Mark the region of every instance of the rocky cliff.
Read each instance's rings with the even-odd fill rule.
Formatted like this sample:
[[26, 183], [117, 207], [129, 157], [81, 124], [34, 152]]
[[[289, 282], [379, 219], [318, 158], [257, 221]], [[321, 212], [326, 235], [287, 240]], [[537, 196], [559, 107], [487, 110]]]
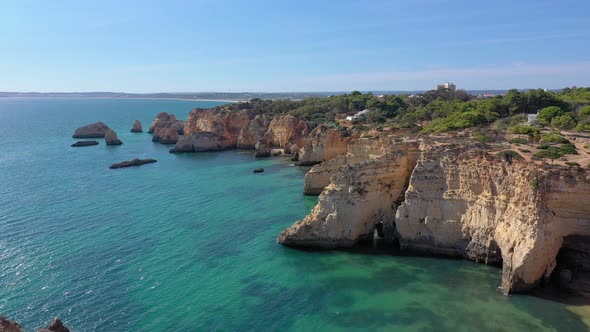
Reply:
[[177, 131], [179, 135], [184, 135], [184, 122], [181, 120], [177, 120], [175, 115], [164, 112], [160, 112], [162, 113], [157, 114], [155, 119], [152, 122], [149, 128], [148, 133], [154, 133], [154, 131], [165, 128], [172, 128]]
[[340, 131], [329, 125], [320, 125], [311, 131], [304, 146], [299, 151], [298, 161], [300, 165], [305, 166], [313, 165], [333, 159], [339, 155], [346, 153], [350, 138], [344, 138]]
[[375, 229], [388, 241], [398, 241], [402, 250], [463, 257], [483, 263], [502, 264], [503, 272], [501, 289], [506, 293], [526, 291], [549, 279], [558, 262], [556, 258], [565, 237], [590, 235], [590, 207], [578, 198], [590, 195], [590, 180], [586, 171], [573, 169], [556, 169], [523, 162], [507, 163], [476, 146], [420, 142], [416, 144], [410, 143], [394, 144], [383, 155], [372, 160], [342, 167], [321, 194], [318, 204], [308, 216], [281, 233], [279, 243], [295, 246], [346, 247], [373, 236]]
[[[290, 153], [290, 148], [295, 144], [303, 144], [310, 130], [308, 123], [290, 115], [281, 115], [275, 116], [271, 119], [265, 115], [258, 115], [252, 110], [233, 111], [221, 107], [210, 109], [196, 109], [191, 112], [184, 126], [185, 138], [180, 140], [174, 150], [196, 151], [209, 150], [218, 144], [221, 149], [235, 148], [242, 149], [255, 149], [257, 145], [264, 150], [268, 149], [270, 156], [270, 149], [275, 148], [284, 149], [285, 153]], [[200, 148], [200, 142], [206, 145]], [[192, 149], [184, 148], [191, 145]], [[213, 133], [211, 134], [198, 134], [199, 133]]]

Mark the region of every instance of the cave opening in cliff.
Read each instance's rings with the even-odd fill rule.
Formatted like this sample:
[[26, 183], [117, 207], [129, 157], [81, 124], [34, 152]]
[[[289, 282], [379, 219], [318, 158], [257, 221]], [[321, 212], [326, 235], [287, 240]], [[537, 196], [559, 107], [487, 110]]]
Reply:
[[590, 236], [573, 235], [566, 236], [556, 258], [556, 266], [550, 278], [549, 283], [550, 288], [556, 288], [562, 291], [564, 290], [569, 294], [579, 297], [582, 297], [590, 300]]

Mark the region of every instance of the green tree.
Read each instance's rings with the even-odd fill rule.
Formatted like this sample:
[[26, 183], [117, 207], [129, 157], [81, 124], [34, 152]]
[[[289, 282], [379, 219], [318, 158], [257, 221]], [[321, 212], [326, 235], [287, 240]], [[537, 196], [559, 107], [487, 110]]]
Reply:
[[550, 106], [544, 108], [540, 110], [538, 114], [537, 119], [540, 123], [544, 125], [548, 125], [554, 117], [564, 114], [563, 110], [559, 107], [555, 106]]
[[555, 128], [562, 129], [566, 130], [574, 128], [576, 126], [576, 122], [571, 112], [570, 112], [554, 117], [551, 121], [551, 126]]

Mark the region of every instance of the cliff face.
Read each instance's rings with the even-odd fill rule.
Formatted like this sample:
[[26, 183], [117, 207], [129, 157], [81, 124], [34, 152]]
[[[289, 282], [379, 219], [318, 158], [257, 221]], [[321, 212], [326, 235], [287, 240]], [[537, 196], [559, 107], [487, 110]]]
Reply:
[[166, 128], [172, 128], [177, 131], [179, 135], [184, 135], [184, 122], [180, 120], [177, 120], [175, 114], [169, 114], [165, 112], [160, 112], [162, 113], [157, 114], [156, 118], [152, 122], [149, 128], [148, 133], [154, 133], [154, 131], [159, 130]]
[[590, 235], [590, 207], [578, 198], [590, 195], [590, 181], [586, 172], [573, 170], [546, 170], [532, 164], [522, 163], [509, 164], [472, 147], [444, 144], [427, 144], [413, 145], [406, 143], [394, 145], [397, 152], [387, 152], [374, 160], [359, 164], [343, 167], [320, 196], [319, 203], [307, 217], [281, 233], [278, 241], [287, 245], [333, 247], [350, 246], [365, 238], [370, 237], [377, 228], [388, 241], [398, 240], [402, 250], [459, 256], [485, 263], [503, 264], [502, 290], [508, 293], [528, 290], [549, 277], [558, 263], [556, 257], [566, 236], [579, 235]]
[[396, 144], [392, 138], [371, 139], [365, 138], [351, 140], [346, 146], [346, 153], [339, 155], [332, 159], [313, 166], [311, 170], [306, 173], [304, 181], [304, 194], [309, 195], [319, 195], [322, 191], [330, 182], [330, 178], [338, 172], [343, 167], [349, 165], [354, 165], [365, 161], [372, 160], [381, 156], [386, 152], [391, 150], [395, 150]]
[[310, 125], [305, 121], [290, 115], [279, 115], [273, 117], [269, 124], [268, 129], [262, 138], [260, 142], [269, 147], [282, 148], [285, 154], [291, 154], [291, 148], [294, 144], [300, 147], [306, 145], [307, 137], [310, 132]]
[[351, 139], [342, 137], [341, 132], [329, 125], [320, 125], [311, 131], [305, 145], [300, 149], [298, 159], [300, 165], [304, 166], [313, 165], [333, 159], [339, 155], [346, 153], [348, 144]]

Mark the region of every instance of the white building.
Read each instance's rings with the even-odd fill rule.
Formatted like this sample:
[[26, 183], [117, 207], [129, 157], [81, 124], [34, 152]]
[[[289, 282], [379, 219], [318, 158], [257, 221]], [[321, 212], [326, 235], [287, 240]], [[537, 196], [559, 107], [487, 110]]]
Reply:
[[351, 121], [360, 117], [364, 115], [370, 111], [367, 109], [365, 109], [351, 116], [348, 116], [345, 118], [349, 121]]
[[436, 90], [443, 90], [455, 92], [456, 91], [456, 87], [453, 83], [447, 82], [443, 84], [439, 84], [436, 86]]

